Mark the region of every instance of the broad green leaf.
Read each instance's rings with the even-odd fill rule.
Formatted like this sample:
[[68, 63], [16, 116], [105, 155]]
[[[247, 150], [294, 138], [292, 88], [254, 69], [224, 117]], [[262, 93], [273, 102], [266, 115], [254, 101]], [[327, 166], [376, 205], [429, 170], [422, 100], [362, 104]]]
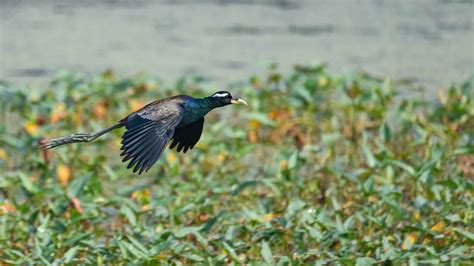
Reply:
[[137, 219], [135, 214], [128, 206], [124, 205], [122, 205], [121, 209], [121, 213], [126, 216], [129, 222], [134, 226], [137, 224]]
[[142, 252], [142, 253], [147, 255], [148, 256], [149, 256], [148, 251], [140, 242], [131, 236], [129, 235], [127, 235], [127, 237], [134, 246]]
[[293, 169], [297, 166], [298, 158], [298, 153], [296, 150], [295, 153], [294, 151], [290, 157], [289, 156], [288, 163], [288, 169]]
[[261, 244], [261, 252], [262, 256], [266, 262], [270, 264], [274, 264], [274, 262], [272, 252], [269, 245], [266, 241], [262, 241]]
[[33, 185], [33, 183], [30, 177], [29, 177], [22, 172], [19, 172], [18, 174], [22, 184], [25, 189], [29, 192], [34, 193], [38, 191], [38, 189], [34, 183]]
[[453, 223], [455, 222], [459, 222], [462, 221], [461, 216], [460, 218], [459, 214], [450, 214], [446, 216], [445, 215], [445, 219], [446, 219]]
[[412, 176], [414, 176], [416, 172], [415, 173], [415, 169], [411, 166], [401, 161], [395, 160], [391, 160], [390, 163], [401, 168], [402, 169]]
[[82, 175], [73, 179], [73, 181], [69, 184], [68, 189], [68, 193], [67, 193], [70, 198], [77, 197], [79, 197], [83, 191], [88, 182], [91, 175], [89, 174], [85, 174], [83, 175]]
[[76, 244], [78, 242], [91, 235], [90, 233], [84, 233], [78, 232], [70, 238], [65, 241], [64, 240], [64, 245], [67, 246], [72, 246]]
[[376, 166], [377, 165], [377, 161], [374, 155], [371, 150], [371, 149], [366, 143], [362, 144], [362, 149], [366, 158], [367, 163], [371, 168]]
[[185, 237], [186, 235], [190, 234], [194, 234], [195, 232], [199, 232], [199, 229], [200, 231], [202, 227], [200, 226], [191, 226], [187, 227], [184, 227], [180, 228], [175, 232], [175, 236], [179, 238]]
[[72, 262], [72, 261], [76, 255], [79, 250], [79, 246], [78, 246], [71, 248], [65, 253], [63, 257], [64, 261], [64, 263], [68, 263]]
[[377, 263], [378, 262], [374, 259], [369, 257], [361, 257], [356, 260], [356, 265], [358, 266], [373, 265]]
[[471, 241], [474, 241], [474, 233], [472, 233], [470, 232], [457, 227], [453, 228], [453, 230], [461, 235]]
[[379, 131], [379, 136], [382, 141], [386, 142], [390, 142], [391, 140], [391, 132], [390, 127], [389, 127], [387, 122], [385, 122], [380, 126]]
[[102, 167], [106, 172], [109, 176], [112, 181], [117, 180], [118, 178], [118, 176], [112, 169], [109, 165], [104, 164], [103, 166], [102, 164]]
[[466, 246], [461, 246], [457, 247], [449, 251], [447, 254], [453, 256], [464, 256], [465, 253], [468, 252], [469, 248]]
[[186, 253], [182, 255], [180, 256], [182, 256], [189, 259], [193, 261], [200, 262], [206, 261], [201, 257], [195, 254], [190, 253]]
[[223, 245], [225, 249], [234, 261], [239, 262], [240, 262], [240, 260], [237, 255], [237, 254], [233, 248], [225, 241], [223, 241], [222, 244]]
[[147, 258], [147, 255], [141, 251], [131, 244], [125, 241], [121, 240], [120, 239], [121, 244], [125, 247], [126, 250], [130, 252], [130, 254], [131, 254], [137, 258], [139, 258], [143, 259]]

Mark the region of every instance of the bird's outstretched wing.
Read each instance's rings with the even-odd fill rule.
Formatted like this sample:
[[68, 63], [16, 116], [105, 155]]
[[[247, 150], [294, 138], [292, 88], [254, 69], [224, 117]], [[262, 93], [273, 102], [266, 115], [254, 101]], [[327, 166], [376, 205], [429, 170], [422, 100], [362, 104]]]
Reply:
[[132, 171], [140, 174], [144, 171], [148, 171], [155, 162], [157, 161], [167, 144], [174, 134], [176, 127], [182, 119], [183, 113], [183, 107], [177, 102], [171, 101], [169, 102], [158, 102], [148, 105], [127, 117], [124, 122], [127, 130], [122, 137], [121, 157], [124, 155], [123, 162], [130, 160], [127, 168], [134, 167]]
[[177, 150], [179, 153], [182, 149], [183, 153], [185, 153], [189, 150], [193, 149], [194, 145], [198, 142], [202, 133], [204, 121], [204, 118], [202, 118], [195, 122], [184, 127], [176, 128], [174, 134], [172, 138], [172, 142], [169, 149], [173, 149], [178, 144]]

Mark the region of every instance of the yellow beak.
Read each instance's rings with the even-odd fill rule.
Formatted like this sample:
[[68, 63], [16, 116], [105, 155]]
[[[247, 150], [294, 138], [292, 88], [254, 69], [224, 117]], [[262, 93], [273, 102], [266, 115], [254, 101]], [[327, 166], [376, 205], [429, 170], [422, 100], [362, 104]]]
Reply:
[[231, 104], [241, 104], [248, 105], [247, 102], [241, 99], [232, 99], [231, 102]]

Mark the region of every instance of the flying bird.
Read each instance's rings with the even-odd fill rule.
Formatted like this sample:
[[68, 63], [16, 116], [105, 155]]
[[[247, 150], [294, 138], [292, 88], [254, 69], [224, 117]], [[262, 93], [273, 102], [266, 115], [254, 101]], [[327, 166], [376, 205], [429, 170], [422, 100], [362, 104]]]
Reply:
[[40, 145], [42, 149], [50, 149], [62, 145], [80, 142], [90, 142], [111, 131], [125, 126], [126, 130], [122, 136], [121, 147], [121, 154], [123, 163], [129, 161], [127, 168], [133, 168], [133, 172], [143, 173], [148, 171], [159, 158], [165, 148], [167, 143], [171, 141], [170, 150], [177, 146], [177, 151], [185, 153], [193, 148], [200, 138], [203, 129], [204, 117], [207, 113], [215, 108], [233, 104], [247, 104], [244, 100], [235, 98], [227, 91], [218, 91], [210, 96], [203, 98], [196, 98], [185, 95], [181, 95], [163, 99], [150, 103], [120, 120], [116, 124], [112, 126], [94, 133], [78, 133], [52, 139], [48, 140], [43, 140]]

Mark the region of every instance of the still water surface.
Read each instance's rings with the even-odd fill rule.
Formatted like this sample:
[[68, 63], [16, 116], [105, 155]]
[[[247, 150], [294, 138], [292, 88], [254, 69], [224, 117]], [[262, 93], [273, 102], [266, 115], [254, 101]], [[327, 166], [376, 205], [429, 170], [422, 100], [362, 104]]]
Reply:
[[474, 73], [474, 62], [473, 1], [424, 0], [410, 1], [347, 1], [286, 1], [282, 0], [238, 1], [112, 1], [26, 1], [0, 0], [0, 78], [19, 84], [41, 85], [60, 69], [69, 69], [91, 73], [111, 68], [123, 74], [131, 74], [142, 71], [161, 76], [169, 82], [182, 75], [198, 74], [213, 78], [216, 85], [221, 85], [246, 78], [251, 74], [264, 72], [265, 65], [272, 61], [278, 62], [282, 70], [286, 70], [296, 63], [315, 62], [326, 62], [332, 72], [343, 73], [364, 70], [383, 76], [414, 80], [427, 87], [430, 93], [441, 87], [449, 86], [453, 81], [464, 80]]

